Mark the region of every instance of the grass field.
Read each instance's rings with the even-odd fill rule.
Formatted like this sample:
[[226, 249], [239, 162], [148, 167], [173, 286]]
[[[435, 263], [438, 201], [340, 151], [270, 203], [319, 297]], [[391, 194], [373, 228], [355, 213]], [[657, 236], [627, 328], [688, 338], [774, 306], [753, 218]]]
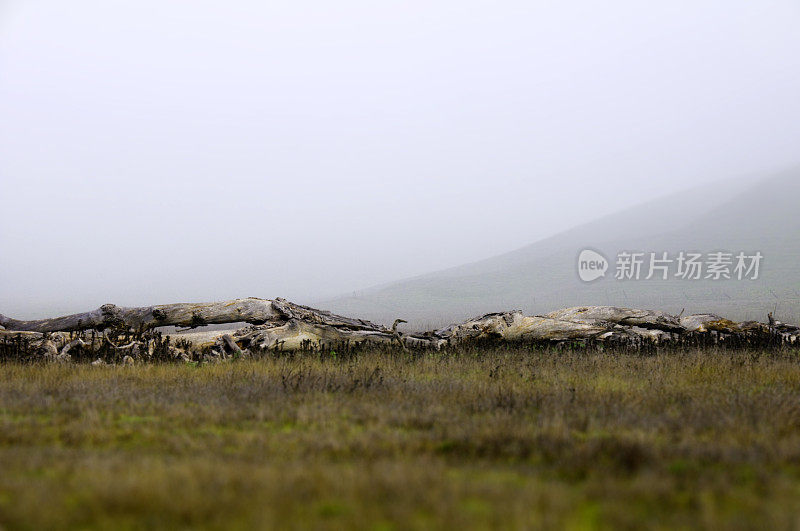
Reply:
[[367, 529], [450, 528], [574, 529], [623, 528], [800, 529], [800, 353], [702, 352], [650, 355], [510, 350], [488, 350], [419, 358], [376, 352], [345, 360], [298, 356], [206, 366], [170, 365], [111, 367], [7, 364], [0, 366], [0, 528], [344, 528]]

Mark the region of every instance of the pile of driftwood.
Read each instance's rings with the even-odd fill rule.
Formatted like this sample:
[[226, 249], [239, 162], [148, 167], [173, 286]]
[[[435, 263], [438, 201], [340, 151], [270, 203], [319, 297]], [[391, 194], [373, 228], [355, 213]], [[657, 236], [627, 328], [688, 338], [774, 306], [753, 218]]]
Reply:
[[[169, 360], [212, 361], [245, 357], [258, 353], [278, 351], [346, 351], [369, 346], [381, 346], [411, 351], [436, 350], [471, 345], [523, 343], [616, 346], [631, 348], [645, 348], [656, 345], [693, 345], [724, 344], [736, 346], [770, 347], [796, 343], [800, 337], [800, 328], [778, 322], [769, 314], [767, 324], [753, 321], [737, 323], [712, 314], [672, 315], [659, 311], [600, 306], [568, 308], [544, 315], [526, 316], [520, 311], [492, 313], [433, 331], [421, 333], [405, 333], [397, 329], [404, 320], [398, 319], [389, 327], [295, 304], [280, 298], [272, 299], [247, 298], [215, 303], [188, 303], [129, 308], [107, 304], [94, 311], [50, 319], [22, 321], [0, 315], [0, 359], [68, 361], [94, 359], [95, 363]], [[206, 326], [232, 323], [249, 324], [239, 329], [186, 333]], [[163, 327], [184, 327], [176, 332], [166, 333]]]

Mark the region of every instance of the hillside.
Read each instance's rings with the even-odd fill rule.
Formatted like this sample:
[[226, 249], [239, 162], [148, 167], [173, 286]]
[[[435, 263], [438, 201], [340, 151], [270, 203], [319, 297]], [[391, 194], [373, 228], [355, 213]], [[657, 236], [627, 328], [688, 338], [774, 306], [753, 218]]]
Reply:
[[[579, 305], [613, 305], [664, 309], [668, 311], [715, 312], [737, 319], [763, 318], [767, 311], [777, 310], [777, 315], [788, 322], [800, 319], [800, 214], [796, 205], [800, 192], [800, 170], [760, 179], [743, 179], [727, 181], [668, 196], [569, 230], [509, 253], [478, 262], [393, 283], [318, 303], [334, 312], [387, 322], [397, 317], [407, 318], [416, 327], [434, 325], [490, 311], [518, 308], [530, 313], [542, 313], [558, 308]], [[753, 253], [760, 251], [764, 256], [758, 280], [682, 280], [671, 277], [667, 280], [618, 280], [614, 278], [617, 253], [624, 250], [675, 254], [679, 251]], [[583, 283], [577, 276], [577, 255], [586, 247], [600, 251], [609, 259], [609, 270], [604, 278], [591, 283]], [[554, 227], [569, 225], [568, 208], [563, 219], [553, 220]]]

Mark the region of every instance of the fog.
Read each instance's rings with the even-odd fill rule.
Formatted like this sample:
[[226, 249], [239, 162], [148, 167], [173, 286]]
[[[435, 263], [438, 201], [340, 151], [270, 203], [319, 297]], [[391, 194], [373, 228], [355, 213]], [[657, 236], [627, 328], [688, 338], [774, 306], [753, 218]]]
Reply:
[[107, 302], [127, 305], [223, 299], [241, 296], [284, 297], [306, 302], [496, 255], [652, 198], [729, 177], [766, 174], [800, 163], [800, 4], [794, 1], [548, 2], [522, 1], [290, 2], [0, 1], [0, 312], [22, 319], [90, 309]]

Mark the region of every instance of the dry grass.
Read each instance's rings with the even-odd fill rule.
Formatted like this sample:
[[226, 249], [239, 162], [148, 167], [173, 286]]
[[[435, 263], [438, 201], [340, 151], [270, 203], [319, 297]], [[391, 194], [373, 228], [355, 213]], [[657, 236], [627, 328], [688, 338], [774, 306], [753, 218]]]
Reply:
[[0, 365], [0, 527], [37, 529], [59, 527], [171, 528], [182, 527], [236, 528], [241, 527], [396, 529], [415, 528], [671, 528], [676, 527], [792, 529], [800, 527], [800, 366], [798, 353], [702, 352], [640, 356], [627, 354], [500, 350], [413, 359], [379, 352], [360, 354], [355, 359], [281, 358], [202, 367], [167, 365], [123, 367]]

